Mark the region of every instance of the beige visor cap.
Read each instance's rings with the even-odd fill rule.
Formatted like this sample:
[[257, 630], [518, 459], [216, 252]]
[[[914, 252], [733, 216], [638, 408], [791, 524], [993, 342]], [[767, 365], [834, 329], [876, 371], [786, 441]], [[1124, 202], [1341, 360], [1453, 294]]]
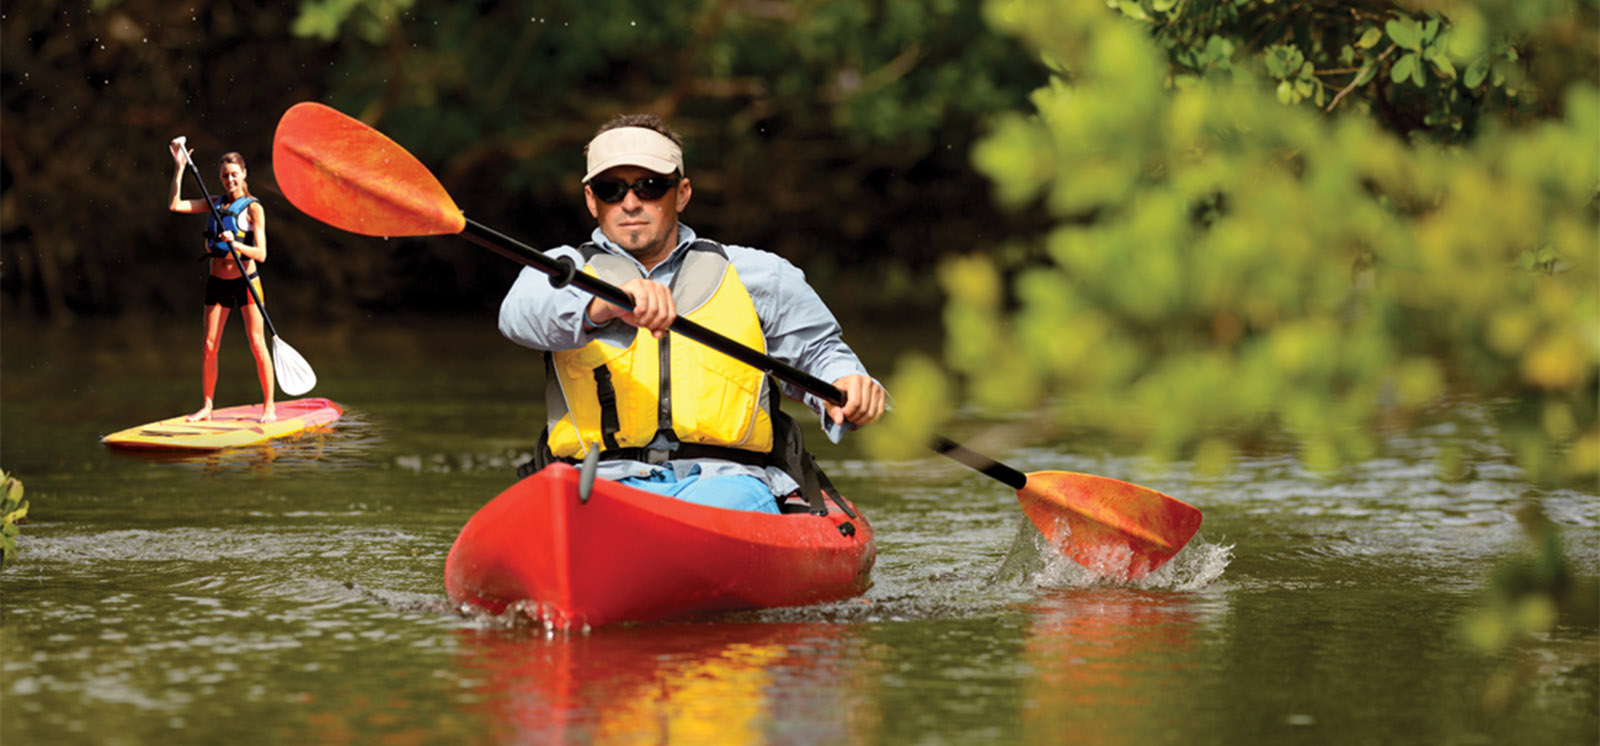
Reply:
[[640, 127], [620, 127], [603, 132], [592, 139], [586, 147], [587, 170], [582, 182], [587, 183], [601, 172], [614, 167], [628, 165], [638, 166], [660, 174], [682, 173], [684, 169], [681, 148], [666, 136], [651, 129]]

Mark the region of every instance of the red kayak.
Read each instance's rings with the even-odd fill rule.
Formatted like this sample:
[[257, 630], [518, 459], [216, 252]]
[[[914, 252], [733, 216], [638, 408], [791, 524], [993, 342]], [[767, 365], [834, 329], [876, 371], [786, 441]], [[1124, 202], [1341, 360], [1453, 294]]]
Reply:
[[595, 626], [621, 621], [651, 621], [710, 612], [810, 604], [860, 595], [869, 587], [876, 546], [870, 525], [851, 504], [852, 517], [831, 501], [827, 516], [810, 515], [803, 500], [792, 497], [783, 514], [766, 514], [703, 506], [597, 479], [587, 502], [579, 502], [579, 470], [558, 463], [520, 481], [488, 503], [467, 522], [448, 554], [445, 567], [445, 586], [450, 599], [498, 614], [515, 602], [529, 602], [528, 612], [560, 628]]

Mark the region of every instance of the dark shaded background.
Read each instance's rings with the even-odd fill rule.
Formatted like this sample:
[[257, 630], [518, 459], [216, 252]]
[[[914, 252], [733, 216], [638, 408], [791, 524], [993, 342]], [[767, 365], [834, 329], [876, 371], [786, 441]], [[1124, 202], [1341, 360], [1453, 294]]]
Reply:
[[[985, 182], [968, 166], [968, 153], [989, 112], [1019, 107], [1044, 75], [1029, 53], [986, 29], [974, 2], [627, 2], [405, 3], [368, 0], [347, 13], [320, 2], [194, 2], [98, 0], [94, 2], [7, 4], [0, 36], [4, 121], [0, 129], [0, 232], [4, 313], [11, 319], [185, 313], [198, 307], [206, 267], [197, 261], [203, 220], [164, 209], [173, 169], [166, 142], [186, 134], [212, 190], [219, 188], [210, 165], [226, 150], [239, 150], [249, 163], [250, 186], [269, 211], [271, 252], [264, 276], [275, 303], [307, 321], [398, 309], [439, 315], [494, 309], [519, 267], [457, 238], [383, 240], [344, 234], [300, 214], [276, 189], [269, 153], [277, 119], [294, 102], [328, 103], [379, 128], [429, 165], [467, 215], [539, 247], [582, 241], [593, 225], [581, 201], [582, 145], [602, 121], [619, 111], [651, 111], [665, 116], [684, 136], [695, 197], [684, 220], [710, 238], [773, 250], [802, 265], [833, 303], [868, 311], [933, 303], [931, 267], [938, 254], [972, 250], [999, 241], [1020, 218], [995, 212]], [[199, 196], [186, 176], [185, 195]]]

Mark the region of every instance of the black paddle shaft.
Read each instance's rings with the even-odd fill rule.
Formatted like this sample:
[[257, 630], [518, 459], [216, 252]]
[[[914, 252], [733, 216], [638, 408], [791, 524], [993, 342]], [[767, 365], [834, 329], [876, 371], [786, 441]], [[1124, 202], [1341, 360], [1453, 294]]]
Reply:
[[[632, 309], [633, 301], [624, 291], [594, 276], [581, 272], [568, 258], [557, 259], [469, 218], [465, 218], [465, 227], [460, 234], [471, 241], [524, 265], [546, 273], [553, 287], [561, 287], [570, 284], [616, 305]], [[788, 364], [757, 351], [681, 316], [674, 320], [669, 329], [760, 370], [766, 372], [836, 405], [845, 404], [845, 395], [837, 387]], [[1026, 474], [939, 435], [934, 435], [930, 445], [932, 449], [954, 460], [1019, 490], [1027, 484]]]
[[[277, 334], [264, 306], [263, 300], [258, 296], [245, 268], [242, 257], [232, 242], [228, 242], [228, 248], [244, 280], [248, 293], [257, 307], [262, 317], [268, 332], [272, 337], [276, 338]], [[223, 220], [219, 211], [204, 183], [197, 166], [185, 150], [184, 158], [195, 181], [201, 190], [215, 222], [219, 228], [223, 225]]]
[[1021, 490], [1026, 486], [1027, 476], [1016, 469], [966, 447], [941, 435], [936, 434], [931, 437], [930, 448], [947, 457], [1006, 484], [1017, 490]]

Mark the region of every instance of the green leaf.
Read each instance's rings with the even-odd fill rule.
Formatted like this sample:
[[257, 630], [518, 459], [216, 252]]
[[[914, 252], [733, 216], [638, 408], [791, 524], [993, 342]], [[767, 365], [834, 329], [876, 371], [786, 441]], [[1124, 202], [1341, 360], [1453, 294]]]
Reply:
[[291, 31], [295, 36], [315, 39], [326, 42], [332, 41], [338, 37], [339, 28], [345, 16], [324, 4], [307, 4], [300, 7], [300, 12], [291, 25]]
[[1234, 44], [1232, 40], [1218, 35], [1213, 35], [1208, 38], [1205, 49], [1207, 56], [1214, 60], [1221, 61], [1232, 57], [1234, 49]]
[[1425, 66], [1420, 59], [1416, 59], [1412, 67], [1411, 72], [1412, 80], [1417, 87], [1422, 88], [1426, 86], [1426, 79]]
[[1408, 53], [1401, 56], [1390, 69], [1390, 77], [1392, 82], [1399, 83], [1410, 77], [1413, 69], [1416, 65], [1416, 58], [1414, 54]]
[[1382, 39], [1384, 35], [1383, 31], [1375, 27], [1368, 27], [1356, 44], [1357, 47], [1364, 49], [1370, 49], [1379, 43]]
[[1463, 83], [1470, 88], [1476, 88], [1482, 83], [1489, 73], [1489, 65], [1487, 60], [1487, 56], [1480, 56], [1471, 63], [1468, 68], [1463, 79]]
[[1404, 48], [1415, 51], [1421, 49], [1421, 32], [1415, 21], [1408, 19], [1402, 20], [1390, 20], [1385, 25], [1385, 31], [1394, 43]]
[[1293, 87], [1288, 80], [1282, 80], [1277, 87], [1276, 92], [1277, 100], [1283, 104], [1289, 104], [1293, 103], [1294, 99]]
[[1124, 15], [1139, 20], [1150, 20], [1149, 16], [1144, 10], [1138, 0], [1117, 0], [1117, 6]]
[[1429, 60], [1441, 76], [1448, 79], [1455, 79], [1457, 74], [1452, 62], [1447, 55], [1437, 49], [1430, 52]]
[[1287, 47], [1280, 45], [1275, 45], [1267, 50], [1264, 59], [1264, 63], [1269, 73], [1274, 77], [1286, 77], [1289, 70], [1289, 63], [1290, 51]]

